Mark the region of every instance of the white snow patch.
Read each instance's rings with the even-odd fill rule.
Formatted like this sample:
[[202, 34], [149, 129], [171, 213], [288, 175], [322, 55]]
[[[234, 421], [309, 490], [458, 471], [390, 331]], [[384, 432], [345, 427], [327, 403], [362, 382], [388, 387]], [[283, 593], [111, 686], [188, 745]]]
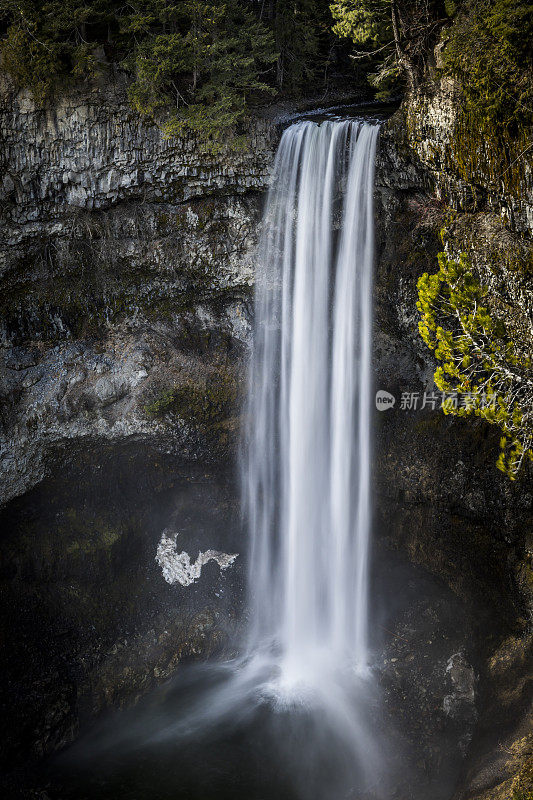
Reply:
[[176, 541], [178, 533], [169, 529], [164, 529], [157, 550], [155, 559], [160, 566], [165, 580], [170, 584], [179, 583], [183, 586], [188, 586], [200, 578], [202, 567], [208, 562], [212, 560], [217, 562], [221, 570], [225, 570], [234, 563], [239, 554], [228, 554], [213, 550], [209, 550], [205, 552], [201, 552], [193, 563], [188, 553], [184, 551], [178, 554]]

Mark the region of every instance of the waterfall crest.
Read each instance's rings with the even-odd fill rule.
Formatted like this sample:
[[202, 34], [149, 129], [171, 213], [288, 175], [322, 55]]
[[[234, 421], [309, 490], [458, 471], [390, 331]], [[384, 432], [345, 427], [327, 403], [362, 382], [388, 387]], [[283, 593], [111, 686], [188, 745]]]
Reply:
[[250, 647], [253, 653], [276, 654], [283, 684], [290, 686], [320, 678], [328, 664], [363, 667], [367, 664], [368, 558], [370, 523], [370, 424], [373, 225], [373, 174], [378, 125], [359, 121], [324, 122], [319, 124], [305, 120], [284, 131], [275, 161], [273, 184], [268, 197], [258, 255], [256, 294], [256, 321], [247, 410], [246, 453], [243, 469], [245, 506], [251, 537], [250, 580], [252, 625]]

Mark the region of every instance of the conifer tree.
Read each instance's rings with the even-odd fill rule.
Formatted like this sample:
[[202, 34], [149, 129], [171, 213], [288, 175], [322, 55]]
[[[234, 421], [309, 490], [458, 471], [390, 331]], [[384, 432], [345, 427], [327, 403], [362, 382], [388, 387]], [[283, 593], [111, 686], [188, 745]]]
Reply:
[[212, 138], [219, 137], [224, 129], [242, 119], [249, 99], [255, 95], [274, 92], [276, 52], [273, 33], [240, 0], [132, 0], [126, 5], [116, 0], [2, 0], [0, 19], [5, 32], [0, 42], [1, 64], [13, 77], [17, 85], [29, 87], [40, 101], [45, 100], [64, 83], [93, 76], [100, 67], [96, 53], [100, 45], [113, 46], [115, 56], [133, 75], [130, 96], [133, 107], [141, 113], [156, 115], [164, 108], [168, 110], [165, 129], [169, 133], [187, 127]]
[[79, 79], [95, 73], [97, 62], [94, 51], [100, 41], [102, 32], [114, 21], [114, 9], [111, 0], [94, 0], [87, 2], [80, 0], [46, 0], [40, 3], [33, 0], [2, 0], [0, 7], [0, 23], [4, 25], [5, 33], [0, 43], [1, 66], [11, 74], [18, 86], [29, 86], [39, 100], [43, 100], [55, 89], [70, 78]]
[[131, 101], [135, 109], [144, 114], [152, 114], [171, 103], [174, 109], [164, 125], [168, 134], [187, 128], [214, 139], [220, 138], [222, 131], [244, 117], [247, 100], [253, 95], [273, 92], [272, 85], [265, 80], [277, 58], [272, 33], [253, 14], [234, 0], [222, 3], [187, 0], [170, 5], [159, 0], [143, 0], [135, 12], [124, 21], [123, 31], [134, 35], [141, 34], [139, 42], [127, 63], [136, 75], [130, 90]]
[[327, 5], [316, 0], [277, 0], [274, 15], [274, 29], [279, 56], [277, 66], [277, 84], [283, 91], [294, 92], [302, 89], [313, 90], [319, 82], [319, 73], [324, 70], [327, 58], [327, 48], [325, 41], [331, 27], [331, 18]]
[[439, 271], [433, 275], [425, 274], [418, 281], [419, 300], [417, 306], [421, 315], [419, 330], [423, 339], [441, 363], [434, 375], [435, 385], [444, 392], [459, 392], [468, 397], [468, 402], [460, 404], [445, 403], [443, 412], [460, 416], [476, 415], [501, 428], [503, 435], [500, 442], [501, 451], [496, 466], [513, 480], [526, 460], [533, 460], [533, 366], [530, 354], [512, 335], [508, 325], [488, 310], [488, 291], [483, 288], [475, 274], [466, 255], [462, 254], [459, 260], [452, 260], [444, 253], [439, 253]]
[[331, 10], [335, 23], [333, 30], [338, 36], [351, 39], [356, 47], [353, 57], [363, 59], [375, 59], [379, 70], [372, 76], [371, 83], [384, 89], [399, 75], [404, 75], [411, 90], [415, 89], [425, 68], [432, 40], [441, 25], [444, 14], [441, 0], [334, 0]]

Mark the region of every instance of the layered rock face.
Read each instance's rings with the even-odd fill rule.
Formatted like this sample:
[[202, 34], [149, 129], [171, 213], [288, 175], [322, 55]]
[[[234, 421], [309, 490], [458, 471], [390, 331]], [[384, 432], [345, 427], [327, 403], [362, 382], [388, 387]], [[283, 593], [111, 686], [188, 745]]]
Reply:
[[430, 86], [411, 96], [394, 122], [395, 134], [416, 156], [437, 196], [461, 212], [491, 211], [500, 216], [511, 229], [519, 233], [532, 235], [533, 231], [533, 158], [530, 149], [526, 149], [506, 168], [497, 162], [494, 142], [473, 137], [465, 127], [462, 111], [463, 98], [458, 84], [450, 77], [440, 77]]
[[[412, 555], [428, 565], [434, 558], [435, 568], [459, 589], [473, 591], [483, 570], [468, 571], [467, 564], [476, 562], [475, 552], [484, 537], [500, 550], [493, 551], [493, 565], [485, 575], [500, 573], [499, 586], [506, 586], [504, 559], [524, 556], [525, 535], [531, 523], [532, 507], [531, 484], [527, 469], [522, 481], [513, 484], [496, 469], [499, 430], [474, 419], [460, 419], [444, 415], [440, 409], [441, 395], [432, 381], [437, 362], [418, 334], [417, 279], [424, 273], [437, 272], [437, 253], [444, 249], [440, 231], [447, 229], [447, 248], [452, 255], [467, 250], [487, 287], [515, 321], [516, 327], [525, 329], [532, 289], [526, 275], [505, 263], [505, 255], [514, 250], [516, 259], [526, 259], [530, 245], [526, 238], [504, 225], [492, 209], [458, 213], [448, 222], [449, 204], [458, 197], [441, 198], [436, 189], [440, 177], [426, 168], [399, 122], [406, 113], [403, 108], [382, 127], [376, 179], [376, 230], [378, 254], [375, 287], [375, 363], [376, 387], [391, 391], [396, 400], [394, 407], [375, 414], [377, 443], [376, 484], [381, 497], [396, 498], [406, 515], [404, 523], [390, 537], [408, 540], [412, 526]], [[448, 538], [450, 563], [437, 565], [443, 549], [433, 549], [432, 536], [437, 536], [443, 545]], [[427, 527], [425, 542], [408, 518], [418, 516]], [[459, 562], [470, 546], [472, 550], [461, 568]], [[509, 555], [508, 544], [518, 547], [513, 557]]]
[[[60, 747], [74, 738], [81, 720], [135, 699], [173, 672], [181, 661], [227, 650], [242, 597], [242, 554], [233, 483], [225, 477], [238, 431], [237, 413], [249, 324], [254, 251], [274, 147], [272, 128], [257, 118], [243, 137], [226, 143], [216, 154], [204, 151], [193, 138], [164, 139], [159, 129], [131, 113], [122, 81], [67, 96], [47, 110], [37, 108], [29, 96], [2, 83], [1, 130], [3, 178], [0, 210], [3, 233], [0, 274], [0, 400], [2, 411], [0, 505], [10, 501], [2, 515], [1, 589], [4, 600], [0, 625], [4, 639], [13, 643], [6, 653], [2, 704], [6, 741], [6, 788], [14, 795], [31, 773], [27, 760]], [[166, 528], [177, 534], [175, 560], [198, 565], [198, 553], [220, 552], [219, 562], [211, 559], [189, 585], [168, 581], [156, 557]]]
[[[227, 399], [234, 397], [239, 345], [247, 336], [246, 304], [253, 272], [252, 258], [260, 216], [260, 193], [267, 185], [272, 154], [272, 132], [266, 123], [256, 119], [247, 133], [245, 146], [236, 138], [215, 154], [203, 151], [193, 138], [164, 139], [158, 127], [139, 119], [128, 107], [124, 84], [63, 97], [54, 108], [38, 109], [30, 97], [3, 84], [4, 109], [0, 123], [4, 166], [1, 214], [5, 235], [1, 256], [2, 363], [0, 380], [3, 410], [2, 503], [27, 489], [44, 476], [49, 446], [62, 440], [78, 441], [91, 436], [115, 439], [134, 435], [151, 436], [162, 431], [160, 399], [167, 411], [176, 410], [169, 435], [177, 440], [181, 454], [213, 453], [212, 442], [201, 450], [206, 431], [195, 424], [195, 403], [208, 395], [215, 427], [228, 416]], [[209, 383], [211, 373], [223, 387], [221, 399]], [[178, 388], [180, 397], [175, 403], [171, 393]], [[228, 432], [220, 431], [224, 443]]]
[[376, 278], [375, 366], [377, 386], [395, 395], [395, 408], [376, 412], [376, 525], [392, 546], [404, 546], [411, 560], [443, 577], [465, 604], [476, 597], [489, 615], [490, 636], [483, 635], [475, 645], [476, 629], [483, 625], [481, 612], [473, 626], [471, 647], [463, 654], [479, 673], [479, 717], [456, 798], [498, 798], [527, 789], [532, 770], [526, 733], [531, 728], [532, 712], [529, 697], [531, 646], [528, 625], [532, 605], [531, 580], [533, 497], [530, 469], [514, 484], [496, 470], [499, 430], [478, 421], [443, 416], [432, 378], [437, 365], [419, 336], [416, 281], [421, 274], [437, 272], [437, 253], [445, 248], [452, 257], [466, 251], [488, 293], [487, 302], [505, 321], [526, 351], [531, 352], [533, 291], [531, 277], [531, 194], [525, 185], [509, 191], [483, 172], [487, 154], [478, 153], [479, 171], [475, 181], [466, 183], [457, 155], [456, 110], [450, 85], [443, 81], [430, 95], [411, 97], [382, 128], [376, 183], [378, 260]]
[[[27, 254], [29, 241], [69, 230], [65, 215], [74, 209], [91, 210], [105, 209], [128, 200], [141, 200], [148, 204], [156, 202], [180, 202], [208, 194], [234, 195], [263, 189], [268, 175], [270, 153], [268, 127], [258, 121], [248, 133], [246, 147], [225, 148], [216, 155], [205, 153], [193, 137], [165, 139], [156, 125], [144, 121], [128, 107], [124, 78], [118, 76], [115, 83], [59, 98], [53, 107], [38, 108], [30, 93], [13, 91], [5, 78], [2, 82], [3, 107], [1, 127], [4, 172], [2, 198], [8, 226], [7, 245], [16, 253], [17, 244]], [[2, 263], [9, 267], [14, 254], [3, 254]]]
[[[479, 169], [474, 182], [466, 183], [457, 153], [458, 139], [457, 88], [446, 78], [432, 84], [431, 91], [406, 98], [400, 109], [382, 126], [376, 176], [376, 232], [377, 240], [375, 362], [377, 384], [395, 394], [397, 401], [394, 411], [377, 413], [378, 460], [375, 472], [380, 493], [397, 492], [414, 514], [424, 505], [433, 517], [443, 510], [459, 527], [475, 529], [503, 547], [493, 563], [501, 566], [503, 551], [510, 559], [526, 557], [533, 512], [531, 474], [527, 471], [515, 485], [497, 471], [495, 464], [498, 452], [498, 430], [475, 419], [464, 420], [442, 415], [433, 377], [437, 362], [418, 334], [417, 279], [425, 272], [437, 272], [437, 253], [445, 249], [452, 258], [465, 251], [487, 292], [487, 302], [492, 312], [502, 317], [525, 348], [533, 346], [533, 302], [530, 173], [525, 169], [525, 184], [507, 192], [503, 182], [496, 188], [485, 153], [473, 154]], [[455, 566], [448, 569], [447, 580], [462, 581], [465, 572]], [[427, 527], [445, 539], [435, 518]], [[472, 589], [476, 582], [473, 574], [466, 581]], [[518, 548], [510, 555], [508, 545]], [[432, 558], [430, 548], [423, 558]]]

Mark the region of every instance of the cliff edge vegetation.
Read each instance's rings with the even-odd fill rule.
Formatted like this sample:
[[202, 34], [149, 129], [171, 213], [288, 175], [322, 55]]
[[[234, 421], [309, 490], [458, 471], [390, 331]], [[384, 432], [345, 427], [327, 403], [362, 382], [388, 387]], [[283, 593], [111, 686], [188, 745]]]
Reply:
[[[134, 110], [162, 120], [162, 126], [168, 135], [188, 129], [215, 141], [244, 118], [250, 105], [279, 92], [292, 94], [309, 90], [310, 85], [320, 92], [327, 88], [332, 70], [342, 58], [343, 46], [331, 31], [331, 17], [326, 0], [277, 0], [268, 3], [233, 0], [136, 0], [127, 4], [112, 0], [51, 0], [40, 2], [29, 0], [3, 0], [0, 6], [0, 63], [19, 87], [29, 88], [39, 102], [45, 102], [69, 85], [93, 79], [117, 66], [130, 74], [130, 101]], [[345, 57], [343, 64], [353, 71], [351, 61]]]
[[435, 384], [443, 392], [452, 393], [443, 404], [443, 412], [463, 417], [474, 415], [500, 427], [503, 434], [500, 441], [501, 452], [497, 462], [498, 468], [514, 480], [525, 460], [533, 460], [533, 377], [530, 353], [524, 343], [516, 341], [504, 320], [492, 314], [488, 307], [489, 294], [476, 277], [466, 253], [455, 262], [443, 251], [439, 256], [439, 271], [432, 275], [425, 274], [418, 280], [419, 300], [417, 305], [421, 315], [419, 326], [421, 336], [441, 363], [434, 375]]
[[422, 168], [424, 185], [428, 185], [454, 221], [452, 234], [444, 231], [445, 252], [440, 253], [435, 273], [425, 273], [418, 281], [419, 331], [436, 356], [435, 387], [443, 392], [459, 393], [463, 398], [443, 405], [444, 412], [462, 417], [478, 416], [502, 429], [501, 452], [496, 465], [512, 480], [531, 459], [533, 438], [531, 354], [533, 348], [531, 316], [531, 246], [533, 151], [533, 66], [531, 48], [533, 37], [533, 5], [525, 0], [434, 0], [337, 0], [331, 5], [335, 33], [352, 41], [352, 57], [366, 65], [370, 82], [382, 97], [402, 92], [405, 103], [388, 125], [401, 150], [399, 159]]

